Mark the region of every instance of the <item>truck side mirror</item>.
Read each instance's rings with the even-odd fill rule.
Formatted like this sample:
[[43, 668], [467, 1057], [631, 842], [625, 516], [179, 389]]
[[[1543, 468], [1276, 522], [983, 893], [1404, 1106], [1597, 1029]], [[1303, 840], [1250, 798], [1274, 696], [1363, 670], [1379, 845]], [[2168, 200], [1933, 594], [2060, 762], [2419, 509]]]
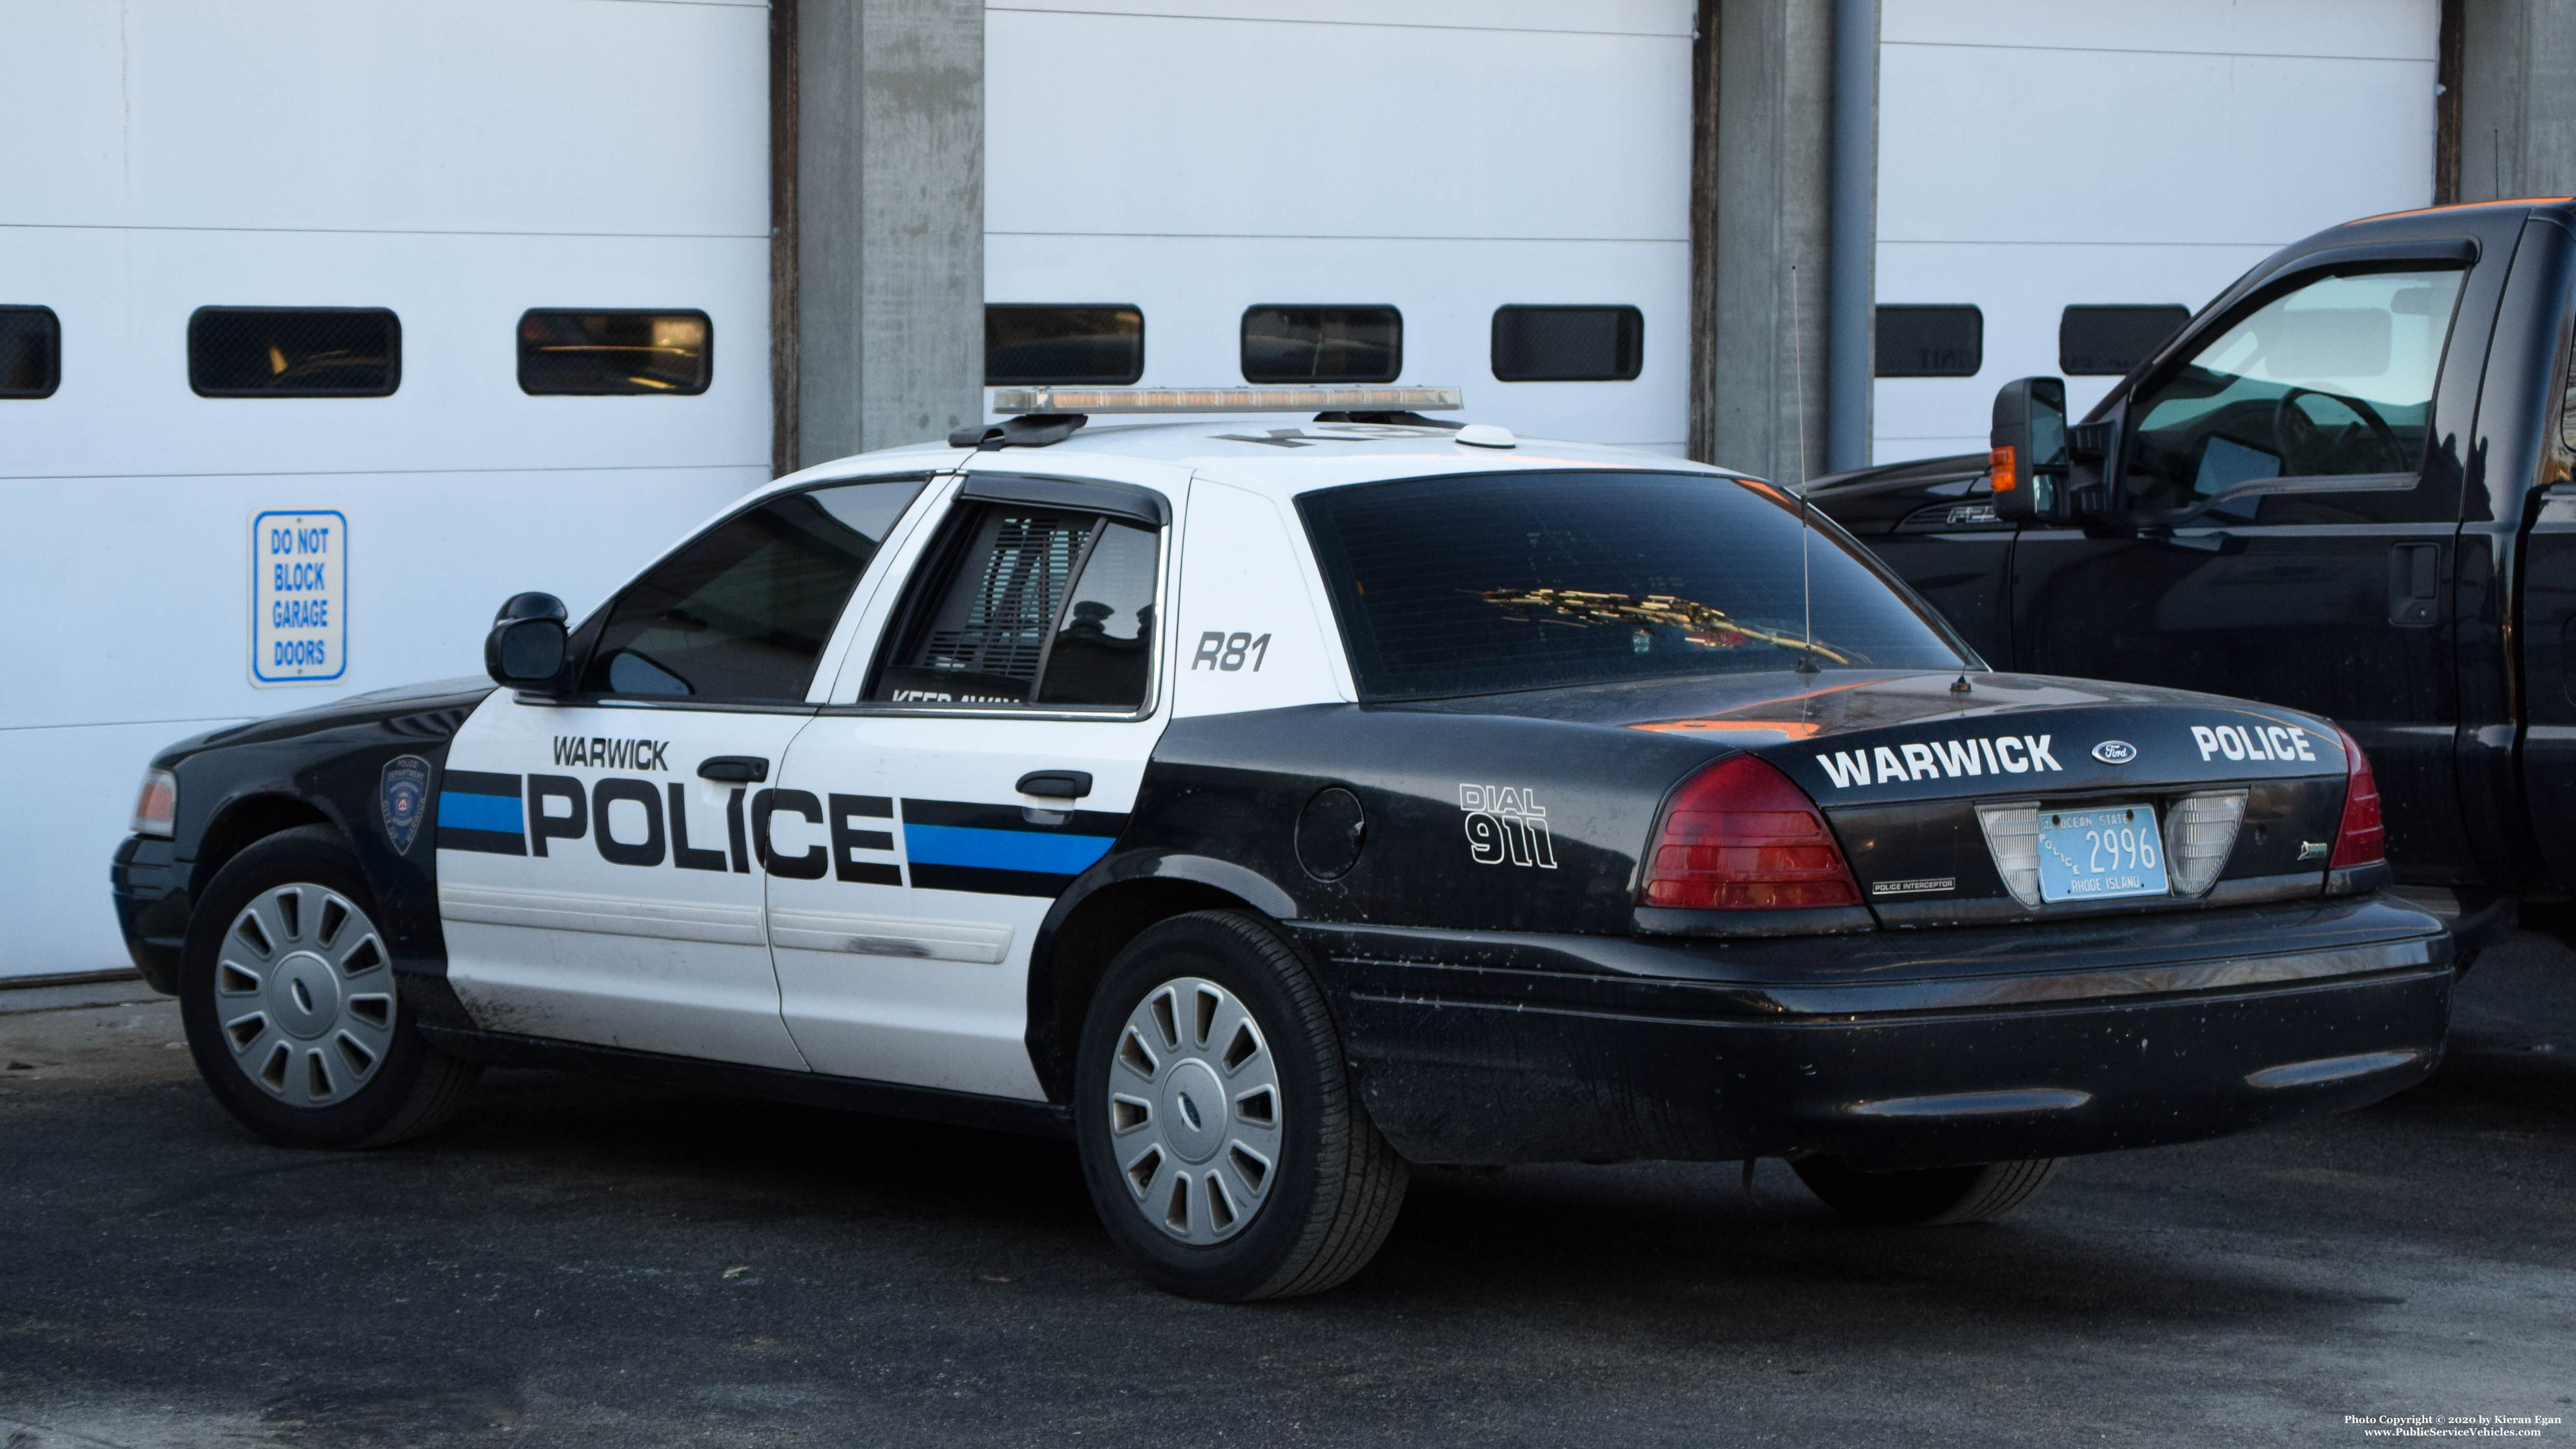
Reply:
[[499, 610], [486, 642], [486, 670], [499, 685], [540, 690], [555, 685], [565, 665], [567, 650], [567, 611], [561, 601], [550, 594], [530, 592], [513, 595]]
[[2055, 377], [2028, 377], [2008, 383], [1997, 394], [1993, 410], [1989, 475], [1995, 514], [2001, 520], [2050, 520], [2064, 517], [2069, 469], [2064, 383]]

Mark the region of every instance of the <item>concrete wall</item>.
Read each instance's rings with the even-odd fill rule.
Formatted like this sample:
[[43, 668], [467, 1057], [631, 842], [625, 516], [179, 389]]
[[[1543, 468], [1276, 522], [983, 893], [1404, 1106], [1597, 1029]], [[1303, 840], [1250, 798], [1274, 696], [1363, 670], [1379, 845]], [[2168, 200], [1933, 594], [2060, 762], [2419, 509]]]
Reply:
[[982, 418], [985, 49], [983, 0], [800, 0], [797, 19], [797, 170], [798, 454], [800, 465], [939, 437]]
[[2576, 193], [2576, 0], [2464, 0], [2460, 153], [2460, 201]]

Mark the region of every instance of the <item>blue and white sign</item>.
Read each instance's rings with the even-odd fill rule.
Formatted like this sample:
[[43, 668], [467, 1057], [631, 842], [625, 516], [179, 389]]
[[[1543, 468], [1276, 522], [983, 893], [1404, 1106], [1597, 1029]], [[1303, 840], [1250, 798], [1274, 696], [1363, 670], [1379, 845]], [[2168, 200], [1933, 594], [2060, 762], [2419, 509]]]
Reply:
[[340, 511], [261, 511], [251, 520], [251, 676], [261, 686], [325, 682], [339, 679], [346, 671], [346, 587], [347, 523]]

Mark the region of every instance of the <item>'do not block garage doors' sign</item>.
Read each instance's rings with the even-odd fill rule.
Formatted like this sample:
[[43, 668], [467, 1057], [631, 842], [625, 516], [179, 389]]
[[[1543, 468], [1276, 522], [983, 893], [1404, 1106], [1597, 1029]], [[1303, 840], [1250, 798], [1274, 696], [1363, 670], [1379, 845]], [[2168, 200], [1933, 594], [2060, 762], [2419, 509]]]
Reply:
[[273, 511], [257, 513], [251, 521], [251, 676], [259, 686], [325, 682], [341, 678], [346, 669], [346, 519], [339, 511]]

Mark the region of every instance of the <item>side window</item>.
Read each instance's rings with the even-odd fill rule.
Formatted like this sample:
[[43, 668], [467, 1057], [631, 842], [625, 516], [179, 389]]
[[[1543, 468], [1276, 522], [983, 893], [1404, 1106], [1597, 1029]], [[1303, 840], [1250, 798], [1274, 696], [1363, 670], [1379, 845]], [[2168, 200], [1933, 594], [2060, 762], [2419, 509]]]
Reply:
[[1146, 702], [1153, 648], [1158, 535], [1152, 530], [1100, 515], [990, 502], [962, 512], [914, 582], [868, 698], [881, 702], [1096, 707], [1135, 710]]
[[838, 485], [773, 498], [714, 527], [661, 562], [616, 599], [581, 679], [583, 692], [743, 702], [796, 702], [804, 699], [820, 654], [852, 589], [898, 519], [925, 485], [919, 478]]
[[2272, 298], [2198, 348], [2179, 371], [2147, 388], [2133, 402], [2123, 478], [2133, 504], [2150, 509], [2185, 508], [2246, 483], [2285, 478], [2414, 474], [2425, 450], [2432, 394], [2464, 274], [2457, 267], [2325, 276]]

